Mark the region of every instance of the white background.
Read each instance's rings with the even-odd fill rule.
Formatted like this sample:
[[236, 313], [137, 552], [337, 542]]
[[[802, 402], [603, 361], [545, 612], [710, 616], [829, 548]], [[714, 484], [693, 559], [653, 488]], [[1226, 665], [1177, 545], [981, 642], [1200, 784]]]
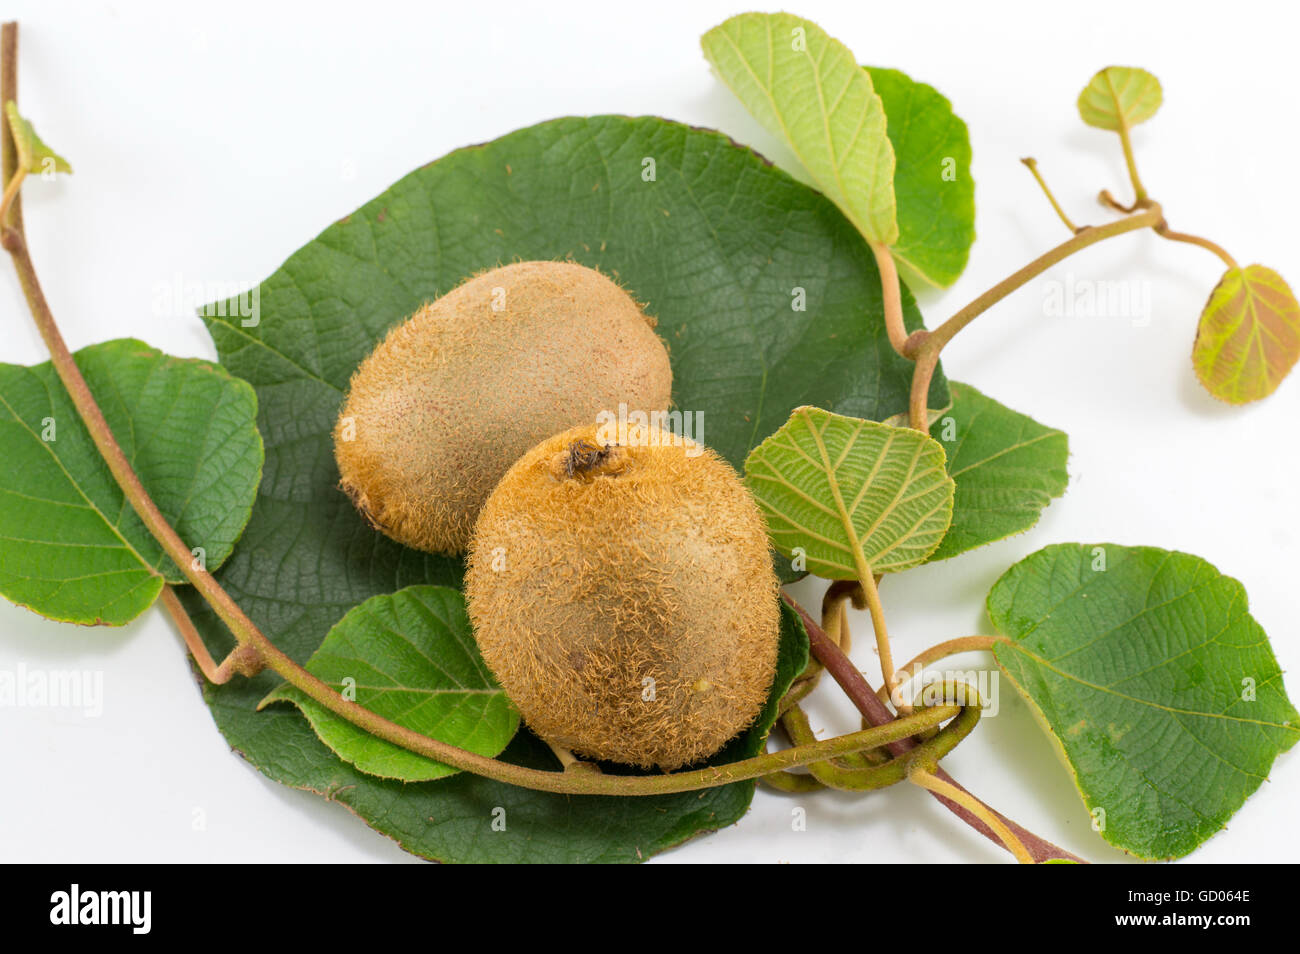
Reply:
[[[697, 45], [701, 33], [744, 7], [721, 3], [317, 4], [9, 2], [4, 15], [21, 20], [20, 103], [45, 138], [73, 161], [76, 175], [23, 188], [29, 240], [52, 307], [72, 347], [134, 334], [174, 354], [216, 357], [201, 323], [181, 308], [159, 307], [159, 290], [177, 281], [259, 281], [323, 228], [416, 167], [455, 148], [563, 114], [654, 114], [723, 130], [791, 169], [791, 161], [712, 77]], [[1104, 221], [1092, 199], [1101, 186], [1128, 193], [1116, 137], [1082, 126], [1073, 101], [1094, 70], [1114, 63], [1146, 66], [1164, 81], [1165, 107], [1134, 135], [1144, 179], [1175, 227], [1215, 237], [1242, 262], [1262, 261], [1299, 283], [1295, 15], [1291, 4], [1199, 3], [804, 3], [795, 8], [850, 46], [862, 62], [898, 67], [946, 93], [972, 130], [979, 234], [967, 272], [953, 289], [921, 298], [931, 326], [1067, 234], [1017, 160], [1032, 153], [1077, 221]], [[944, 353], [948, 374], [1069, 433], [1071, 487], [1031, 533], [885, 581], [883, 592], [900, 661], [940, 639], [988, 631], [982, 598], [1001, 571], [1026, 554], [1057, 540], [1149, 544], [1195, 552], [1247, 585], [1252, 611], [1270, 635], [1296, 699], [1300, 641], [1294, 616], [1300, 507], [1296, 492], [1298, 379], [1261, 404], [1236, 410], [1202, 394], [1188, 360], [1197, 316], [1221, 269], [1211, 254], [1144, 234], [1123, 237], [1074, 257], [1046, 278], [1149, 282], [1152, 319], [1048, 317], [1041, 278], [983, 317]], [[0, 861], [413, 861], [340, 807], [267, 780], [227, 748], [200, 699], [176, 636], [158, 608], [121, 630], [55, 625], [4, 602], [0, 607], [0, 666], [102, 669], [106, 699], [102, 718], [36, 709], [0, 709]], [[807, 831], [791, 831], [791, 799], [762, 792], [741, 824], [662, 856], [665, 861], [1001, 861], [1007, 858], [918, 791], [902, 786], [864, 797], [806, 796]], [[975, 793], [1031, 829], [1096, 862], [1126, 860], [1096, 836], [1065, 769], [1008, 685], [1001, 706], [945, 763]], [[1281, 756], [1269, 781], [1191, 861], [1292, 861], [1300, 757]], [[46, 358], [10, 268], [0, 268], [1, 360], [33, 364]], [[827, 687], [812, 712], [819, 731], [854, 729], [851, 709]], [[857, 617], [855, 658], [874, 682], [879, 678], [865, 617]], [[814, 607], [820, 593], [807, 583], [796, 594]]]

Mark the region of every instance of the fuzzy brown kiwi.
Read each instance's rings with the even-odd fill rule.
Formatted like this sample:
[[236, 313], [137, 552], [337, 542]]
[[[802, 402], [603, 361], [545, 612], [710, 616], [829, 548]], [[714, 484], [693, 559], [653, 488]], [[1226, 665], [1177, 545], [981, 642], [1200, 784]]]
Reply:
[[538, 261], [512, 264], [478, 274], [392, 329], [354, 373], [334, 431], [334, 447], [343, 489], [371, 524], [400, 543], [429, 552], [456, 553], [465, 551], [476, 515], [498, 480], [520, 455], [548, 435], [595, 419], [600, 410], [617, 411], [620, 403], [647, 413], [669, 407], [672, 377], [666, 348], [654, 331], [654, 321], [619, 285], [599, 272], [570, 262]]
[[466, 586], [469, 613], [481, 654], [531, 729], [546, 740], [592, 758], [670, 770], [710, 756], [753, 721], [764, 704], [774, 678], [779, 638], [778, 584], [772, 568], [764, 519], [736, 472], [713, 452], [656, 428], [629, 427], [625, 444], [611, 444], [596, 426], [582, 426], [542, 441], [513, 465], [482, 508], [470, 546]]

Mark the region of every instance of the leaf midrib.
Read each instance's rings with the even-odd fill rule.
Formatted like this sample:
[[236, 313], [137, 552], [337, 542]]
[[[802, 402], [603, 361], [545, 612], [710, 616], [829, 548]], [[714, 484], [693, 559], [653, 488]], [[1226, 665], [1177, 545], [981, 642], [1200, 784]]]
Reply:
[[1062, 678], [1098, 692], [1161, 711], [1174, 714], [1216, 719], [1247, 725], [1251, 725], [1288, 731], [1300, 735], [1300, 728], [1292, 725], [1255, 719], [1246, 719], [1222, 713], [1202, 712], [1189, 709], [1182, 709], [1116, 691], [1108, 687], [1099, 685], [1074, 674], [1058, 668], [1049, 660], [1028, 649], [1017, 641], [1007, 641], [1005, 645], [1010, 649], [1020, 653]]

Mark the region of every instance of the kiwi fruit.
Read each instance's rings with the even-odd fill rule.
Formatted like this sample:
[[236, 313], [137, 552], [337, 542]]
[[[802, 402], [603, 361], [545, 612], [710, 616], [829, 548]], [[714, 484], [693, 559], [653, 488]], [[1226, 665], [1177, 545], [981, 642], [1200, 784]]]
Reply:
[[618, 284], [594, 269], [568, 262], [536, 261], [506, 265], [478, 274], [393, 328], [354, 373], [333, 434], [341, 487], [371, 525], [408, 547], [453, 555], [465, 551], [476, 515], [499, 479], [520, 455], [549, 435], [595, 420], [600, 411], [617, 412], [620, 403], [646, 414], [664, 410], [670, 403], [672, 378], [667, 351], [653, 329], [655, 322]]
[[712, 451], [657, 427], [629, 425], [623, 444], [606, 443], [601, 428], [586, 424], [544, 440], [514, 463], [482, 508], [469, 549], [466, 591], [469, 613], [482, 656], [532, 731], [547, 741], [587, 757], [644, 767], [675, 768], [709, 757], [753, 721], [765, 703], [774, 677], [779, 643], [778, 585], [772, 566], [763, 516], [735, 471]]

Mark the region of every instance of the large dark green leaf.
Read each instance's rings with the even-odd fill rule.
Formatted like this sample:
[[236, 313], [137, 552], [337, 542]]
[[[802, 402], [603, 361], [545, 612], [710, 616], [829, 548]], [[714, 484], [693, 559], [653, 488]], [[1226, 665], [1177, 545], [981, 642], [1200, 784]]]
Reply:
[[930, 435], [942, 443], [947, 454], [947, 470], [957, 483], [951, 527], [930, 560], [935, 562], [1024, 531], [1036, 524], [1044, 508], [1067, 488], [1068, 438], [1064, 432], [1043, 425], [991, 399], [969, 385], [952, 382], [953, 407], [932, 424]]
[[1009, 569], [990, 591], [987, 605], [995, 628], [1013, 638], [994, 647], [997, 662], [1029, 701], [1065, 755], [1095, 826], [1110, 843], [1143, 858], [1172, 858], [1186, 854], [1220, 829], [1267, 775], [1275, 757], [1300, 739], [1300, 718], [1286, 694], [1280, 670], [1261, 625], [1250, 615], [1243, 586], [1197, 556], [1146, 547], [1063, 544], [1042, 549]]
[[[349, 375], [388, 327], [479, 269], [516, 259], [570, 258], [612, 274], [659, 319], [658, 329], [671, 349], [676, 407], [705, 414], [701, 438], [739, 467], [749, 450], [804, 403], [875, 420], [906, 408], [911, 364], [892, 353], [883, 328], [878, 277], [869, 248], [832, 203], [717, 133], [652, 118], [599, 117], [554, 120], [448, 156], [413, 173], [297, 252], [259, 290], [260, 324], [246, 328], [237, 316], [206, 319], [224, 364], [257, 388], [267, 449], [266, 473], [248, 530], [220, 579], [276, 643], [300, 661], [310, 657], [335, 621], [368, 597], [418, 583], [460, 584], [461, 562], [403, 549], [367, 527], [338, 489], [330, 433]], [[297, 712], [252, 711], [271, 686], [259, 682], [253, 691], [235, 683], [209, 692], [217, 721], [232, 743], [272, 777], [322, 791], [344, 776], [356, 811], [422, 853], [450, 858], [475, 856], [429, 834], [428, 812], [396, 810], [398, 789], [340, 768]], [[662, 847], [744, 811], [733, 795], [716, 794], [691, 804], [692, 822], [661, 818], [663, 837], [626, 833], [625, 843]], [[931, 407], [948, 405], [947, 385], [939, 378], [930, 397]], [[433, 784], [469, 789], [484, 783], [458, 777]], [[919, 327], [919, 315], [907, 298], [908, 326]]]
[[[33, 367], [0, 364], [0, 442], [5, 458], [0, 474], [0, 594], [47, 617], [78, 623], [125, 624], [152, 605], [165, 582], [184, 582], [182, 571], [164, 554], [119, 489], [50, 362]], [[257, 401], [251, 387], [210, 362], [170, 357], [135, 339], [120, 339], [84, 348], [74, 356], [120, 446], [156, 504], [209, 570], [218, 567], [230, 553], [249, 516], [263, 461], [262, 444], [255, 425]]]
[[[803, 404], [877, 421], [907, 409], [911, 364], [892, 352], [883, 327], [879, 282], [870, 251], [833, 204], [719, 134], [653, 118], [597, 117], [555, 120], [452, 154], [415, 172], [299, 250], [260, 287], [260, 324], [245, 328], [236, 306], [206, 319], [224, 364], [259, 389], [266, 421], [293, 416], [266, 431], [274, 452], [287, 439], [322, 451], [349, 376], [389, 327], [483, 268], [517, 259], [570, 258], [611, 274], [656, 317], [672, 358], [675, 406], [705, 414], [702, 440], [739, 468], [749, 450]], [[298, 459], [286, 474], [301, 500], [314, 492], [327, 467]], [[947, 387], [940, 378], [930, 394], [930, 407], [947, 406]], [[909, 329], [921, 326], [911, 298], [905, 300]]]

